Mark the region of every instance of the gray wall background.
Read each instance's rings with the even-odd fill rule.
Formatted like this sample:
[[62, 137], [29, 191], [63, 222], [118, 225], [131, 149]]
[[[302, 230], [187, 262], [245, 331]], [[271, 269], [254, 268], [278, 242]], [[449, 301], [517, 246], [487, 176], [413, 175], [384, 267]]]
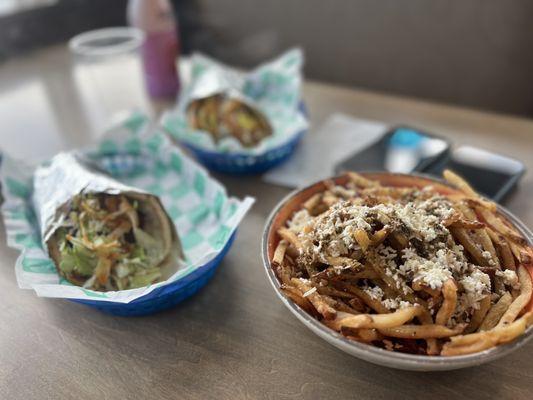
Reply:
[[201, 49], [229, 63], [250, 66], [295, 45], [303, 46], [306, 54], [306, 75], [313, 79], [466, 106], [522, 115], [533, 115], [533, 0], [250, 0], [184, 0], [180, 7], [180, 17], [187, 28], [187, 47]]
[[[533, 117], [533, 0], [172, 0], [178, 14], [183, 51], [201, 50], [231, 64], [249, 67], [276, 55], [288, 48], [296, 45], [304, 47], [307, 59], [305, 72], [308, 78], [339, 84], [453, 104]], [[78, 32], [105, 26], [125, 25], [126, 0], [60, 0], [52, 6], [0, 17], [0, 61], [43, 46], [63, 42]]]

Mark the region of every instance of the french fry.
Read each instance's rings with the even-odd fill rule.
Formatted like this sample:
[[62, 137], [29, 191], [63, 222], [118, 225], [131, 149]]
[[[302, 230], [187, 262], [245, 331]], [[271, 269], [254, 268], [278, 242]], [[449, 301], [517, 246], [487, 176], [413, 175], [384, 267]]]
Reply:
[[422, 291], [430, 295], [430, 296], [435, 298], [440, 295], [440, 291], [437, 289], [432, 289], [432, 288], [428, 286], [423, 284], [420, 280], [416, 280], [415, 282], [414, 280], [411, 286], [413, 290], [418, 291]]
[[389, 286], [383, 281], [378, 278], [376, 279], [370, 280], [373, 284], [381, 288], [381, 289], [384, 293], [384, 298], [386, 298], [393, 299], [397, 297], [397, 291]]
[[498, 327], [488, 331], [481, 332], [452, 337], [450, 338], [450, 342], [444, 344], [441, 355], [446, 356], [462, 355], [482, 351], [503, 343], [508, 343], [524, 333], [527, 326], [531, 323], [532, 313], [529, 312], [519, 319], [504, 327]]
[[284, 263], [282, 263], [278, 265], [273, 265], [273, 268], [276, 273], [276, 274], [280, 280], [283, 284], [290, 285], [292, 275], [293, 275], [291, 270], [289, 266]]
[[491, 228], [487, 228], [486, 231], [498, 252], [500, 261], [500, 265], [501, 269], [507, 269], [516, 270], [516, 266], [514, 258], [510, 247], [506, 240], [502, 235], [498, 234], [493, 230]]
[[462, 178], [460, 176], [449, 170], [443, 171], [443, 176], [445, 180], [467, 195], [472, 197], [477, 198], [478, 196], [477, 192]]
[[286, 250], [286, 253], [290, 258], [295, 259], [299, 256], [300, 252], [299, 250], [290, 243], [289, 244]]
[[450, 228], [451, 233], [468, 252], [470, 254], [477, 264], [485, 266], [489, 266], [488, 260], [483, 257], [482, 252], [476, 244], [469, 235], [465, 229], [461, 228]]
[[303, 208], [310, 212], [312, 210], [318, 205], [321, 203], [323, 195], [322, 193], [316, 193], [303, 203]]
[[[435, 338], [425, 338], [426, 344], [426, 354], [429, 355], [437, 355], [440, 353], [440, 349], [438, 340]], [[429, 326], [427, 325], [421, 325], [424, 326]]]
[[340, 281], [332, 282], [334, 286], [340, 287], [352, 293], [362, 300], [366, 305], [375, 311], [382, 314], [390, 312], [380, 301], [369, 296], [366, 292], [359, 288], [355, 285], [351, 285], [347, 283]]
[[368, 235], [365, 231], [361, 229], [357, 229], [354, 233], [354, 238], [357, 242], [363, 251], [366, 251], [367, 249], [372, 243]]
[[391, 243], [393, 247], [397, 250], [400, 250], [404, 249], [409, 246], [409, 240], [402, 233], [395, 231], [390, 234]]
[[505, 294], [501, 296], [499, 300], [491, 307], [486, 316], [479, 327], [478, 331], [487, 331], [494, 328], [502, 317], [507, 309], [508, 309], [513, 300], [513, 299], [510, 293], [506, 292]]
[[284, 263], [284, 259], [286, 250], [288, 246], [288, 242], [284, 240], [281, 240], [276, 248], [272, 261], [272, 266], [280, 280], [286, 285], [290, 285], [290, 281], [292, 273], [289, 266]]
[[337, 297], [349, 299], [352, 299], [354, 296], [354, 294], [340, 290], [330, 286], [317, 286], [317, 290], [319, 294]]
[[446, 343], [443, 347], [441, 354], [443, 356], [447, 356], [462, 355], [469, 354], [482, 351], [494, 346], [491, 341], [488, 337], [482, 336], [484, 337], [479, 337], [476, 341], [462, 346], [456, 345], [455, 346], [451, 343]]
[[489, 225], [498, 232], [512, 241], [517, 244], [522, 245], [526, 245], [527, 241], [517, 232], [504, 223], [497, 215], [491, 212], [483, 207], [477, 207], [476, 210], [481, 215], [488, 225]]
[[300, 279], [296, 278], [292, 278], [291, 281], [292, 284], [303, 293], [303, 297], [307, 298], [317, 311], [327, 320], [331, 320], [335, 318], [337, 314], [336, 310], [330, 305], [328, 303], [321, 295], [317, 293], [315, 288], [313, 293], [313, 287], [307, 283]]
[[520, 293], [518, 297], [514, 300], [505, 312], [502, 317], [498, 323], [497, 327], [502, 327], [507, 325], [514, 321], [519, 314], [529, 302], [530, 302], [533, 290], [533, 286], [530, 274], [525, 267], [520, 265], [517, 272], [520, 284]]
[[363, 313], [365, 312], [367, 307], [365, 303], [362, 301], [360, 297], [359, 297], [356, 296], [349, 300], [348, 299], [348, 304], [354, 309], [361, 313]]
[[322, 199], [322, 203], [326, 205], [326, 207], [330, 207], [339, 201], [339, 198], [336, 196], [330, 191], [326, 191], [323, 196]]
[[[426, 305], [422, 305], [422, 311], [417, 318], [423, 326], [428, 325], [433, 325], [433, 320], [431, 315]], [[429, 355], [435, 355], [439, 353], [439, 346], [438, 342], [436, 338], [426, 338], [426, 353]], [[419, 304], [423, 302], [419, 299], [415, 299]]]
[[287, 228], [283, 227], [279, 228], [277, 232], [280, 237], [284, 240], [288, 242], [298, 250], [302, 249], [302, 245], [300, 240], [294, 232]]
[[466, 325], [460, 324], [453, 328], [448, 328], [438, 324], [429, 324], [427, 325], [405, 325], [389, 328], [382, 328], [378, 329], [381, 334], [391, 337], [409, 339], [433, 339], [449, 337], [457, 335], [461, 333]]
[[508, 243], [514, 256], [515, 256], [519, 263], [523, 264], [524, 265], [528, 265], [533, 263], [533, 257], [531, 253], [532, 252], [525, 249], [519, 245], [511, 241], [508, 241]]
[[384, 336], [380, 334], [378, 330], [374, 329], [355, 329], [342, 327], [341, 329], [341, 333], [348, 338], [354, 340], [365, 343], [370, 343], [374, 341], [382, 340]]
[[349, 180], [355, 184], [358, 187], [362, 188], [377, 187], [381, 186], [378, 181], [373, 181], [363, 177], [363, 176], [354, 172], [347, 172], [347, 176]]
[[364, 267], [361, 263], [356, 260], [346, 257], [336, 257], [328, 256], [324, 258], [328, 265], [335, 266], [339, 266], [348, 267], [352, 269], [353, 270], [360, 270]]
[[301, 291], [294, 287], [289, 285], [282, 285], [281, 290], [285, 295], [304, 310], [315, 317], [321, 316], [320, 315], [315, 308], [310, 302], [307, 298], [303, 297]]
[[506, 270], [507, 269], [516, 270], [516, 264], [510, 247], [506, 241], [502, 240], [500, 243], [500, 252], [502, 259], [502, 263]]
[[436, 316], [435, 320], [436, 324], [441, 325], [446, 325], [455, 310], [457, 302], [457, 287], [453, 279], [448, 279], [443, 285], [442, 291], [444, 300]]
[[363, 341], [365, 342], [369, 342], [378, 340], [382, 339], [382, 335], [375, 329], [359, 329], [358, 334], [359, 338]]
[[329, 189], [335, 196], [340, 197], [346, 200], [348, 200], [352, 198], [356, 195], [356, 192], [352, 189], [351, 189], [336, 185], [329, 188]]
[[345, 312], [351, 314], [360, 314], [361, 312], [355, 309], [348, 304], [347, 304], [342, 300], [336, 300], [335, 304], [335, 308], [339, 311], [341, 312]]
[[371, 328], [380, 329], [397, 327], [402, 325], [419, 315], [423, 311], [421, 307], [417, 306], [410, 306], [396, 311], [392, 313], [384, 314], [361, 314], [353, 316], [339, 316], [338, 318], [331, 322], [331, 326], [334, 326], [339, 331], [341, 327], [345, 327], [357, 329], [362, 328]]
[[284, 259], [286, 250], [288, 246], [288, 242], [284, 240], [281, 240], [275, 250], [274, 255], [272, 261], [273, 264], [278, 265], [282, 264]]
[[370, 235], [370, 240], [372, 245], [375, 246], [379, 245], [381, 243], [386, 239], [390, 232], [390, 229], [385, 227]]
[[327, 206], [323, 204], [322, 203], [323, 194], [321, 193], [316, 193], [303, 203], [303, 208], [304, 208], [308, 211], [310, 215], [317, 215], [326, 210]]
[[[493, 241], [488, 232], [489, 228], [485, 227], [473, 233], [476, 239], [481, 245], [483, 249], [490, 252], [492, 258], [496, 264], [497, 267], [500, 268], [500, 264]], [[477, 215], [475, 211], [462, 202], [458, 206], [459, 209], [468, 219], [478, 221]]]
[[476, 221], [471, 221], [460, 219], [456, 221], [447, 226], [450, 226], [454, 228], [461, 228], [475, 230], [482, 229], [486, 226], [482, 222]]
[[328, 268], [313, 275], [312, 277], [315, 279], [343, 280], [355, 281], [363, 279], [377, 279], [378, 275], [373, 270], [365, 269], [361, 271], [353, 272], [343, 272], [342, 274], [338, 274], [335, 267], [328, 267]]
[[489, 294], [481, 300], [479, 304], [479, 308], [474, 311], [472, 316], [468, 325], [465, 329], [464, 333], [470, 333], [474, 332], [478, 329], [485, 318], [487, 314], [491, 307], [491, 299]]
[[449, 170], [445, 170], [443, 173], [443, 176], [446, 181], [454, 186], [477, 203], [478, 204], [482, 205], [493, 212], [496, 211], [496, 205], [493, 203], [485, 200], [462, 178], [460, 176]]
[[399, 289], [393, 277], [388, 275], [383, 265], [379, 261], [375, 256], [371, 259], [367, 259], [367, 266], [374, 270], [380, 279], [384, 281], [387, 285], [395, 291], [398, 292]]
[[[310, 277], [312, 278], [323, 279], [327, 279], [338, 278], [347, 274], [357, 274], [365, 271], [364, 266], [356, 260], [351, 258], [345, 257], [336, 257], [326, 256], [323, 260], [328, 267], [323, 270], [318, 272]], [[363, 273], [362, 278], [366, 277]]]

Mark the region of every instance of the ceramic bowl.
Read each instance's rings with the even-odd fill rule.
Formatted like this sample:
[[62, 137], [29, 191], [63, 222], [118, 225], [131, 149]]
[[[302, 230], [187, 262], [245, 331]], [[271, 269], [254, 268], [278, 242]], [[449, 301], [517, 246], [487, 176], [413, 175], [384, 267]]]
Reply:
[[[533, 337], [533, 326], [529, 327], [524, 334], [511, 343], [499, 346], [477, 353], [459, 356], [436, 356], [414, 355], [388, 351], [372, 345], [361, 343], [347, 339], [339, 333], [326, 327], [284, 296], [280, 289], [280, 284], [271, 266], [271, 260], [279, 239], [276, 233], [277, 229], [285, 224], [294, 212], [300, 208], [302, 203], [314, 194], [326, 190], [323, 180], [291, 193], [287, 196], [276, 206], [267, 220], [262, 239], [262, 257], [266, 273], [276, 293], [283, 303], [303, 324], [317, 335], [332, 345], [347, 353], [364, 360], [387, 367], [407, 370], [422, 371], [432, 371], [451, 370], [475, 366], [490, 362], [500, 358], [520, 348]], [[423, 187], [431, 185], [444, 194], [456, 192], [456, 190], [440, 180], [421, 175], [411, 175], [384, 173], [368, 173], [363, 175], [370, 179], [375, 179], [388, 186], [408, 186]], [[498, 205], [498, 212], [514, 225], [527, 240], [529, 244], [533, 244], [533, 235], [529, 229], [509, 211]], [[343, 185], [348, 181], [346, 176], [331, 178], [338, 184]]]

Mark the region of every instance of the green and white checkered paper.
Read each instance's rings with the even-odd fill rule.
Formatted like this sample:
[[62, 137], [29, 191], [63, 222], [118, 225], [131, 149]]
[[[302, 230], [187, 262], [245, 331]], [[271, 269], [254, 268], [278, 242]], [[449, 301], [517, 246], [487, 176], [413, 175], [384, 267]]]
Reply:
[[48, 297], [113, 301], [127, 303], [148, 293], [158, 287], [180, 279], [211, 260], [222, 250], [255, 200], [249, 197], [241, 200], [228, 196], [224, 187], [208, 175], [206, 171], [173, 145], [163, 133], [150, 131], [148, 118], [141, 113], [129, 113], [116, 122], [107, 132], [103, 140], [95, 147], [82, 150], [85, 154], [96, 160], [99, 165], [125, 184], [145, 190], [159, 196], [167, 212], [174, 223], [182, 243], [186, 259], [185, 265], [166, 281], [143, 288], [114, 292], [97, 292], [72, 285], [58, 275], [54, 264], [42, 247], [38, 226], [31, 202], [33, 167], [5, 156], [2, 164], [1, 175], [3, 194], [5, 199], [2, 208], [7, 234], [8, 245], [20, 251], [15, 267], [17, 280], [20, 288], [33, 289], [39, 296]]
[[[254, 155], [261, 155], [292, 140], [295, 136], [308, 128], [308, 120], [304, 112], [300, 109], [302, 76], [303, 54], [300, 49], [292, 49], [272, 61], [259, 66], [249, 73], [244, 73], [205, 56], [200, 54], [194, 54], [191, 59], [191, 83], [184, 88], [180, 96], [180, 100], [175, 109], [164, 113], [161, 120], [161, 124], [168, 133], [177, 140], [206, 150], [224, 153], [234, 153]], [[194, 90], [203, 83], [209, 84], [218, 81], [221, 85], [235, 90], [253, 103], [268, 119], [273, 129], [273, 134], [263, 140], [256, 146], [249, 148], [244, 148], [236, 138], [228, 137], [223, 139], [216, 143], [208, 132], [192, 129], [187, 123], [186, 110]]]

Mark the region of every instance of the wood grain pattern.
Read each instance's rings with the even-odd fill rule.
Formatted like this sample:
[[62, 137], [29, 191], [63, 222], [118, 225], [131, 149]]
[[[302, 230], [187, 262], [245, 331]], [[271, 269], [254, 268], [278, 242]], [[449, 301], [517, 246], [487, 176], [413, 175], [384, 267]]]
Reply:
[[[379, 367], [354, 358], [330, 346], [309, 331], [295, 319], [276, 297], [266, 278], [260, 258], [260, 239], [266, 217], [287, 190], [262, 183], [259, 179], [218, 176], [235, 196], [254, 195], [258, 201], [241, 226], [234, 245], [210, 284], [196, 296], [170, 311], [142, 318], [120, 318], [106, 315], [67, 301], [37, 298], [32, 292], [18, 289], [13, 270], [17, 253], [6, 247], [4, 234], [0, 233], [0, 293], [0, 399], [114, 399], [118, 398], [181, 399], [312, 399], [324, 398], [423, 399], [484, 399], [532, 399], [533, 393], [532, 342], [499, 362], [472, 369], [442, 373], [413, 373]], [[308, 82], [304, 94], [315, 126], [334, 110], [394, 123], [408, 123], [449, 137], [458, 143], [472, 143], [522, 159], [533, 170], [532, 144], [533, 121], [426, 103]], [[39, 120], [41, 128], [30, 135], [59, 135], [60, 143], [46, 151], [72, 147], [93, 139], [87, 115], [96, 115], [90, 104], [77, 97], [75, 89], [53, 84], [46, 98], [53, 96], [60, 107], [49, 106], [50, 120]], [[65, 49], [61, 46], [0, 66], [0, 120], [6, 119], [15, 80], [22, 86], [35, 79], [57, 82], [72, 71]], [[533, 180], [529, 173], [506, 206], [533, 227], [533, 210], [529, 204], [533, 194]], [[15, 150], [16, 132], [26, 123], [3, 127], [0, 138]], [[28, 97], [28, 109], [41, 107], [40, 98]], [[80, 124], [74, 133], [68, 129]]]

